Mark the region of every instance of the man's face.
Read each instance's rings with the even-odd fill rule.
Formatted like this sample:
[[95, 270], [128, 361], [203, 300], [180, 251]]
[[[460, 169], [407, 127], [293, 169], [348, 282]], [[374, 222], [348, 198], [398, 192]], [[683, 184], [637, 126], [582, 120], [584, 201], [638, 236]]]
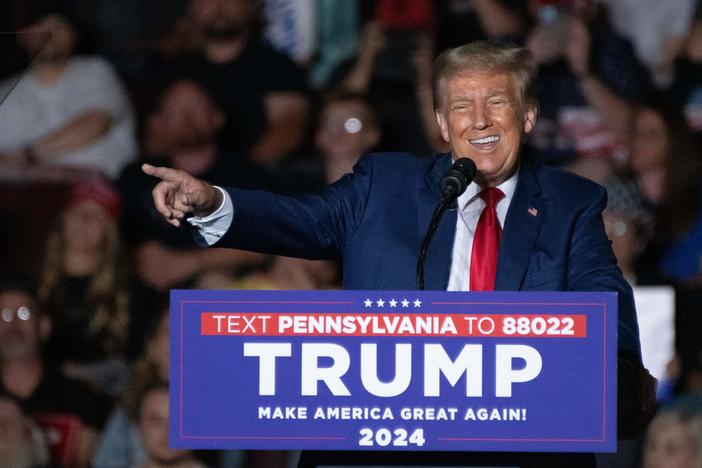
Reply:
[[214, 162], [215, 155], [214, 150], [216, 137], [224, 122], [224, 115], [213, 103], [205, 92], [197, 85], [191, 82], [181, 82], [172, 86], [165, 95], [158, 111], [149, 118], [147, 132], [148, 145], [152, 150], [170, 156], [170, 165], [195, 175], [201, 175], [211, 167]]
[[169, 397], [167, 389], [156, 389], [149, 392], [144, 398], [141, 404], [138, 425], [141, 441], [149, 459], [165, 465], [173, 465], [188, 458], [189, 451], [169, 447], [168, 439], [169, 425]]
[[41, 339], [40, 320], [38, 306], [32, 297], [20, 291], [9, 290], [0, 292], [0, 358], [17, 358], [30, 356], [39, 353]]
[[73, 53], [76, 39], [76, 34], [71, 24], [59, 14], [53, 14], [45, 17], [25, 29], [19, 37], [19, 41], [26, 51], [28, 56], [33, 58], [36, 54], [41, 62], [57, 63], [65, 61], [69, 59]]
[[182, 82], [175, 85], [168, 91], [154, 120], [154, 130], [164, 141], [168, 152], [177, 152], [199, 147], [213, 142], [224, 121], [224, 116], [214, 105], [205, 92], [194, 83]]
[[322, 110], [320, 117], [320, 123], [316, 133], [316, 144], [324, 154], [325, 158], [354, 158], [353, 164], [364, 153], [372, 149], [379, 142], [380, 134], [378, 127], [373, 122], [365, 105], [359, 101], [347, 100], [339, 100], [327, 104]]
[[516, 85], [510, 74], [479, 71], [467, 71], [461, 74], [448, 77], [444, 80], [439, 94], [441, 101], [436, 114], [443, 138], [450, 146], [454, 158], [467, 157], [475, 161], [478, 171], [476, 181], [482, 186], [496, 186], [510, 177], [517, 165], [523, 132], [528, 134], [533, 128], [536, 117], [536, 109], [532, 108], [524, 110], [516, 89]]

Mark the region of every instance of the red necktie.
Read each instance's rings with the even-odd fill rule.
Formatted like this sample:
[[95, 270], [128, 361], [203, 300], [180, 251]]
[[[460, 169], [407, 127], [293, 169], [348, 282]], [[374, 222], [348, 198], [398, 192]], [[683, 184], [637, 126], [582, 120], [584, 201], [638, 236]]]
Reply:
[[481, 213], [474, 236], [472, 248], [470, 271], [470, 291], [493, 291], [498, 259], [499, 245], [502, 232], [496, 210], [497, 203], [506, 195], [499, 189], [492, 186], [479, 192], [479, 196], [486, 202], [486, 206]]

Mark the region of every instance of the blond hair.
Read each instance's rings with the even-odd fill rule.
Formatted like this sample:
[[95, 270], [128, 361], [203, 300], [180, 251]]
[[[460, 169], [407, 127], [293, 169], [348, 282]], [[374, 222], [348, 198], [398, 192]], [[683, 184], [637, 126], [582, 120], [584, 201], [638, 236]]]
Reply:
[[[85, 300], [90, 312], [87, 334], [100, 338], [108, 355], [115, 356], [123, 352], [127, 336], [129, 319], [128, 308], [129, 296], [126, 285], [120, 235], [116, 223], [110, 222], [107, 227], [101, 258], [94, 272], [90, 277]], [[64, 261], [66, 253], [66, 240], [64, 239], [62, 226], [58, 226], [49, 234], [38, 294], [39, 298], [54, 322], [60, 322], [64, 307], [66, 306], [62, 291], [63, 286], [68, 277], [64, 267]]]
[[437, 58], [434, 65], [433, 86], [434, 106], [436, 110], [442, 106], [443, 90], [446, 79], [468, 72], [480, 71], [495, 74], [507, 73], [513, 75], [516, 86], [516, 93], [520, 100], [519, 104], [523, 110], [537, 107], [537, 100], [534, 88], [534, 83], [536, 72], [536, 67], [528, 50], [524, 48], [511, 46], [505, 46], [486, 41], [476, 41], [444, 51]]

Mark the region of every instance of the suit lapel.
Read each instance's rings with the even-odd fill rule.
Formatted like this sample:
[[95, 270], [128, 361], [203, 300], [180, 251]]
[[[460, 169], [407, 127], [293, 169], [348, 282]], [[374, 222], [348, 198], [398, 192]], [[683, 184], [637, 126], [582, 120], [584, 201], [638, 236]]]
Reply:
[[[451, 263], [451, 259], [457, 216], [457, 210], [450, 209], [445, 212], [434, 236], [428, 251], [425, 263], [425, 289], [430, 290], [446, 290], [449, 278]], [[451, 164], [451, 157], [449, 153], [436, 158], [431, 170], [426, 176], [425, 180], [420, 180], [417, 192], [417, 231], [419, 238], [418, 247], [425, 235], [430, 223], [432, 215], [440, 199], [439, 184], [440, 178], [449, 168]]]
[[524, 277], [534, 245], [539, 233], [542, 222], [546, 214], [547, 204], [538, 197], [541, 190], [534, 172], [534, 166], [524, 159], [519, 172], [519, 177], [516, 189], [506, 217], [500, 248], [495, 284], [495, 290], [517, 290], [521, 288]]

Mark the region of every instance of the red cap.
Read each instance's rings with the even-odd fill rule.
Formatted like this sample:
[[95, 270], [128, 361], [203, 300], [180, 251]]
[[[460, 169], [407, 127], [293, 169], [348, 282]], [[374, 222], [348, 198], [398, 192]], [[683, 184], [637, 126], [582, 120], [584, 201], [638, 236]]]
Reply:
[[119, 213], [121, 201], [120, 200], [120, 195], [116, 188], [107, 180], [101, 177], [96, 177], [78, 183], [72, 188], [67, 205], [86, 200], [92, 200], [97, 202], [109, 213], [112, 218], [116, 218]]

